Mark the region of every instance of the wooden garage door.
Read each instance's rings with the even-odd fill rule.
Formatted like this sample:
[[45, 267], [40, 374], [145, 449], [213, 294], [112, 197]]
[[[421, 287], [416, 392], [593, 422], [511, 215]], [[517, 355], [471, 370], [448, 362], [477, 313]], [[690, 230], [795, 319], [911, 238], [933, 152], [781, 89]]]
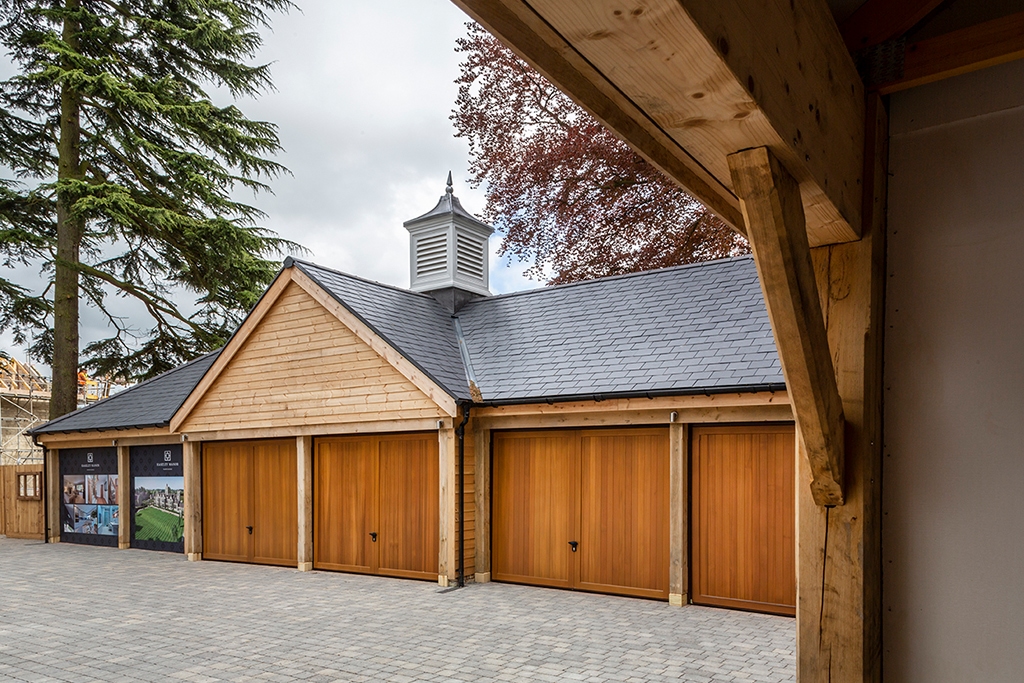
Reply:
[[692, 567], [693, 603], [737, 608], [791, 615], [795, 614], [796, 590], [795, 557], [795, 435], [793, 426], [763, 426], [759, 427], [710, 427], [693, 429], [692, 483], [693, 557]]
[[492, 567], [495, 580], [667, 599], [669, 572], [669, 462], [668, 433], [664, 428], [527, 432], [499, 432], [494, 435], [492, 478]]
[[401, 435], [344, 437], [316, 440], [314, 509], [314, 566], [318, 568], [435, 580], [437, 576], [439, 544], [439, 474], [438, 441], [436, 433]]
[[202, 456], [203, 526], [204, 557], [210, 559], [285, 565], [293, 565], [297, 560], [297, 478], [295, 442], [291, 440], [276, 441], [204, 443]]

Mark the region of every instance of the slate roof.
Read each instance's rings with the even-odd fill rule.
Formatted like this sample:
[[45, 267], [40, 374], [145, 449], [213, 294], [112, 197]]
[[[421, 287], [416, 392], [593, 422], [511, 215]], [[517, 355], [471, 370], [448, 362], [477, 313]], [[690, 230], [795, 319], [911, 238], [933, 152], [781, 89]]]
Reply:
[[673, 394], [782, 388], [784, 382], [753, 259], [747, 256], [473, 300], [458, 313], [476, 382], [486, 402], [518, 402], [631, 394]]
[[172, 417], [204, 375], [220, 352], [216, 351], [184, 364], [147, 381], [138, 384], [107, 398], [77, 410], [31, 430], [32, 434], [40, 434], [107, 429], [122, 429], [167, 426]]
[[[752, 257], [740, 257], [472, 300], [453, 317], [432, 296], [377, 283], [295, 259], [287, 259], [285, 267], [298, 267], [457, 400], [471, 400], [470, 377], [487, 404], [633, 396], [778, 390], [785, 385]], [[166, 425], [217, 357], [215, 352], [35, 429], [34, 434]]]

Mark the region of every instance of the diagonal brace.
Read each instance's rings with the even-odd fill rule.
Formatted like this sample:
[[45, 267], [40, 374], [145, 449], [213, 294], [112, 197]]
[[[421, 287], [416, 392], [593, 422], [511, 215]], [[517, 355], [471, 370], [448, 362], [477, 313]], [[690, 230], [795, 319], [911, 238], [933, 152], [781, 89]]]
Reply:
[[843, 505], [843, 484], [844, 415], [829, 347], [809, 246], [799, 185], [767, 147], [760, 147], [734, 153], [728, 157], [734, 187], [740, 199], [741, 207], [800, 434], [812, 473], [811, 491], [816, 504], [828, 506]]

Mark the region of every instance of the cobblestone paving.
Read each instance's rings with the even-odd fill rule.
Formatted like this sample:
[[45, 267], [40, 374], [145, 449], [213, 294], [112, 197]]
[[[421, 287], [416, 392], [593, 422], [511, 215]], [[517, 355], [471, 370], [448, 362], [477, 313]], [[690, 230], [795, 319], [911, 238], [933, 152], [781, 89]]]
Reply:
[[491, 583], [440, 594], [438, 586], [424, 582], [214, 562], [189, 563], [173, 554], [0, 539], [0, 681], [134, 682], [215, 681], [544, 681], [644, 682], [677, 681], [789, 681], [794, 679], [795, 623], [793, 619], [697, 607], [676, 608], [660, 602]]

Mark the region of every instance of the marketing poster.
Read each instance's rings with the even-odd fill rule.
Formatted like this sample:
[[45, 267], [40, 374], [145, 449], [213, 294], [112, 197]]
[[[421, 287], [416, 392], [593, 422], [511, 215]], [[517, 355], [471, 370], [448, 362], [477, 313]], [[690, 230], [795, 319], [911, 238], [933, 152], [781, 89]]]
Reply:
[[184, 552], [184, 482], [182, 460], [182, 448], [180, 444], [150, 446], [135, 446], [130, 448], [130, 459], [132, 502], [131, 546], [136, 548]]
[[61, 531], [61, 541], [93, 545], [117, 546], [119, 527], [118, 477], [116, 448], [109, 447], [86, 449], [61, 449], [59, 456], [62, 488]]

